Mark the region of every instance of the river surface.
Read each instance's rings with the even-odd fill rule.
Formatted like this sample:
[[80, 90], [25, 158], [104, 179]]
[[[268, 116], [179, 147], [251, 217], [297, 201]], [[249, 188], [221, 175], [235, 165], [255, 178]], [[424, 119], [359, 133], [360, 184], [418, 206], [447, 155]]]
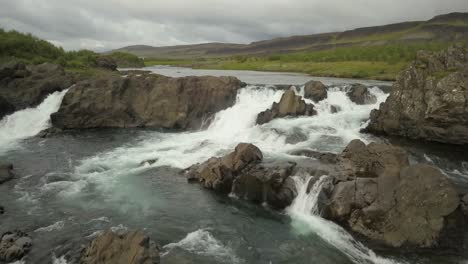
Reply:
[[[4, 206], [6, 213], [0, 217], [0, 233], [19, 228], [33, 236], [33, 249], [21, 263], [75, 263], [78, 251], [102, 230], [142, 229], [162, 246], [162, 263], [303, 263], [332, 264], [361, 263], [464, 263], [458, 255], [401, 253], [356, 240], [342, 228], [316, 215], [316, 200], [321, 181], [317, 183], [308, 195], [305, 190], [309, 175], [296, 175], [295, 179], [299, 193], [293, 204], [282, 212], [275, 211], [234, 198], [220, 196], [195, 184], [189, 184], [180, 170], [211, 157], [229, 153], [240, 142], [249, 142], [258, 146], [263, 152], [266, 159], [292, 160], [304, 163], [307, 159], [288, 155], [291, 151], [304, 148], [322, 151], [339, 152], [353, 139], [360, 139], [366, 142], [389, 140], [359, 133], [360, 128], [364, 126], [371, 111], [388, 97], [378, 87], [389, 83], [370, 81], [358, 81], [372, 87], [371, 92], [379, 98], [375, 105], [355, 105], [346, 96], [347, 85], [357, 81], [348, 79], [316, 78], [301, 74], [198, 70], [166, 67], [148, 67], [151, 71], [170, 76], [203, 75], [234, 75], [250, 85], [239, 90], [235, 106], [217, 113], [209, 128], [200, 131], [169, 133], [141, 129], [77, 131], [44, 139], [33, 136], [49, 125], [49, 115], [57, 110], [66, 91], [52, 94], [38, 107], [17, 112], [0, 121], [0, 161], [13, 163], [18, 177], [0, 186], [0, 204]], [[280, 99], [283, 91], [271, 88], [271, 84], [295, 84], [299, 93], [303, 93], [302, 84], [311, 79], [318, 79], [329, 85], [328, 99], [316, 104], [318, 116], [278, 119], [261, 126], [255, 125], [256, 115]], [[411, 155], [411, 163], [422, 162], [438, 166], [460, 190], [466, 192], [468, 184], [468, 161], [461, 151], [441, 145], [416, 144], [392, 139], [392, 143], [405, 147]], [[299, 133], [307, 135], [307, 141], [291, 144], [286, 138]], [[341, 111], [332, 115], [330, 111], [330, 105], [338, 106]]]

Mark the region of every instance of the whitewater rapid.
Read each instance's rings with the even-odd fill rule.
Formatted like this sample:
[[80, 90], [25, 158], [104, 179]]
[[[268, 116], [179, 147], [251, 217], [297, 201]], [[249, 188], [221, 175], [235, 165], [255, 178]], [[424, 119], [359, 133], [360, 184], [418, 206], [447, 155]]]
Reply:
[[377, 264], [391, 264], [402, 263], [395, 260], [379, 257], [374, 252], [352, 237], [346, 230], [330, 221], [326, 220], [320, 216], [318, 208], [318, 200], [320, 192], [328, 176], [323, 175], [314, 184], [309, 193], [307, 193], [308, 182], [314, 178], [310, 177], [303, 177], [295, 176], [294, 178], [298, 192], [298, 195], [293, 202], [291, 206], [286, 209], [287, 213], [292, 217], [292, 224], [296, 231], [303, 235], [307, 235], [313, 232], [329, 244], [335, 247], [355, 263], [364, 264], [374, 263]]
[[0, 122], [0, 154], [12, 149], [20, 147], [21, 140], [31, 137], [37, 134], [41, 131], [48, 128], [50, 125], [50, 115], [58, 110], [64, 96], [68, 90], [55, 92], [46, 97], [44, 101], [38, 106], [33, 108], [29, 108], [15, 112], [12, 114], [4, 117]]

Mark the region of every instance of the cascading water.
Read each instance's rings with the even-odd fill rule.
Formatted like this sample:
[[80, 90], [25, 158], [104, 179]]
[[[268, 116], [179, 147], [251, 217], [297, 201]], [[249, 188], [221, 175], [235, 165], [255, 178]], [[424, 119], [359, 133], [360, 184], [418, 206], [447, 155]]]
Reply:
[[315, 182], [309, 193], [307, 193], [308, 182], [313, 179], [312, 177], [304, 178], [296, 176], [294, 178], [298, 192], [297, 196], [287, 211], [293, 220], [292, 225], [300, 232], [306, 234], [312, 232], [318, 235], [325, 241], [339, 250], [355, 263], [366, 264], [370, 263], [383, 264], [394, 264], [399, 262], [390, 259], [386, 259], [378, 256], [371, 250], [355, 239], [341, 227], [320, 217], [317, 206], [318, 197], [323, 185], [326, 180], [327, 176], [323, 176]]
[[59, 107], [64, 96], [68, 90], [57, 92], [55, 92], [49, 95], [41, 104], [34, 108], [29, 108], [22, 110], [16, 112], [3, 118], [0, 122], [0, 152], [4, 152], [17, 146], [18, 142], [23, 139], [34, 136], [41, 131], [49, 127], [50, 115], [58, 110]]

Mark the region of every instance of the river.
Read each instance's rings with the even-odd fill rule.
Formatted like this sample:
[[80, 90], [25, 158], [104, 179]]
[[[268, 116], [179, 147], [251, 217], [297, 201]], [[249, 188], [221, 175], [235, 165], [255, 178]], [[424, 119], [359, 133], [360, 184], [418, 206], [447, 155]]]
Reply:
[[[189, 184], [179, 170], [212, 157], [227, 154], [240, 142], [254, 143], [262, 150], [266, 159], [280, 159], [306, 162], [306, 159], [289, 155], [292, 150], [308, 148], [320, 151], [339, 152], [353, 139], [360, 139], [366, 142], [389, 140], [360, 133], [372, 110], [388, 97], [379, 87], [390, 85], [385, 82], [327, 78], [315, 78], [302, 74], [198, 70], [159, 66], [145, 69], [173, 77], [192, 75], [234, 75], [249, 85], [239, 91], [235, 105], [216, 114], [212, 123], [204, 130], [188, 132], [164, 133], [147, 129], [103, 130], [76, 131], [43, 139], [33, 136], [48, 126], [50, 113], [56, 112], [66, 91], [52, 94], [39, 106], [14, 113], [0, 121], [0, 161], [13, 163], [19, 177], [0, 186], [0, 200], [6, 211], [0, 218], [0, 232], [20, 228], [33, 236], [33, 249], [22, 263], [76, 263], [75, 258], [82, 246], [104, 229], [142, 229], [162, 246], [162, 263], [303, 263], [332, 264], [360, 263], [463, 263], [459, 257], [441, 254], [402, 253], [358, 241], [342, 228], [314, 214], [318, 182], [311, 193], [306, 194], [307, 177], [295, 177], [299, 195], [291, 206], [282, 212], [244, 202], [233, 197], [222, 197], [195, 184]], [[274, 84], [295, 84], [299, 93], [303, 93], [301, 85], [311, 79], [319, 79], [329, 86], [328, 98], [316, 104], [318, 116], [278, 119], [261, 126], [255, 125], [256, 115], [280, 99], [283, 91], [273, 88]], [[466, 190], [468, 183], [468, 159], [462, 154], [439, 145], [415, 144], [399, 140], [393, 142], [406, 148], [411, 153], [411, 162], [425, 162], [437, 166], [461, 189]], [[349, 100], [345, 93], [349, 83], [360, 82], [373, 87], [370, 91], [379, 99], [375, 105], [356, 105]], [[298, 133], [307, 134], [307, 140], [296, 143], [288, 143], [287, 137]], [[330, 113], [330, 105], [339, 106], [341, 112]]]

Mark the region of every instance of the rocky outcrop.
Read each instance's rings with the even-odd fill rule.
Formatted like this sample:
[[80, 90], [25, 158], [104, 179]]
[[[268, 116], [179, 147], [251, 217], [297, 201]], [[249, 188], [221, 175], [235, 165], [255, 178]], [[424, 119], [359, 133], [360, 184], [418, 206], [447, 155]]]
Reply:
[[1, 184], [10, 180], [13, 179], [14, 175], [13, 170], [13, 165], [11, 164], [0, 164], [0, 184]]
[[96, 66], [100, 68], [103, 68], [108, 70], [115, 71], [117, 70], [117, 65], [116, 61], [109, 57], [103, 56], [101, 56], [96, 58]]
[[290, 87], [282, 96], [279, 103], [274, 102], [271, 108], [258, 114], [257, 118], [256, 123], [261, 125], [267, 123], [276, 118], [281, 118], [289, 116], [295, 117], [304, 115], [305, 116], [311, 116], [316, 114], [313, 104], [306, 104], [302, 97], [295, 94], [294, 89]]
[[359, 105], [370, 104], [374, 104], [378, 101], [375, 95], [371, 94], [366, 86], [362, 84], [353, 84], [347, 94], [351, 101]]
[[379, 110], [372, 110], [369, 126], [364, 130], [372, 133], [394, 135], [423, 140], [455, 144], [468, 144], [468, 52], [466, 48], [460, 47], [453, 47], [439, 53], [419, 52], [415, 61], [406, 69], [400, 73], [386, 102], [380, 105]]
[[210, 77], [212, 76], [172, 78], [153, 74], [131, 75], [124, 77], [110, 74], [97, 79], [84, 81], [77, 84], [68, 91], [63, 100], [59, 110], [51, 116], [53, 126], [63, 129], [98, 128], [121, 127], [146, 127], [172, 129], [197, 129], [201, 127], [202, 123], [209, 119], [217, 112], [233, 105], [239, 88], [241, 84], [237, 78], [231, 77]]
[[304, 89], [304, 97], [313, 100], [314, 102], [318, 102], [327, 98], [327, 89], [326, 87], [322, 82], [318, 81], [310, 81], [305, 84]]
[[118, 234], [111, 231], [106, 231], [95, 238], [83, 253], [80, 263], [85, 264], [155, 264], [160, 263], [159, 253], [160, 249], [158, 245], [147, 236], [139, 231], [134, 231]]
[[279, 163], [275, 162], [269, 163], [262, 162], [263, 156], [262, 152], [254, 145], [245, 143], [240, 143], [231, 154], [221, 157], [213, 157], [201, 164], [197, 164], [186, 170], [189, 181], [196, 181], [206, 188], [214, 190], [224, 194], [231, 193], [243, 199], [257, 203], [266, 203], [275, 208], [284, 208], [292, 203], [297, 194], [294, 182], [290, 177], [296, 164], [294, 163]]
[[[353, 140], [342, 153], [336, 156], [335, 163], [326, 167], [334, 185], [325, 195], [320, 196], [320, 211], [325, 212], [324, 217], [334, 221], [350, 229], [355, 232], [393, 247], [412, 246], [423, 248], [442, 246], [448, 226], [453, 216], [459, 210], [460, 200], [456, 191], [447, 178], [436, 168], [422, 164], [410, 165], [405, 151], [400, 148], [385, 144], [373, 143], [366, 145], [358, 140]], [[459, 225], [451, 228], [459, 232], [463, 228]]]
[[8, 105], [9, 112], [26, 108], [35, 106], [42, 102], [50, 93], [63, 90], [71, 86], [78, 78], [75, 74], [66, 73], [63, 68], [57, 65], [46, 63], [38, 65], [25, 65], [21, 63], [12, 63], [0, 66], [0, 97], [3, 97], [3, 104], [0, 100], [0, 108], [4, 108], [4, 105]]
[[1, 237], [0, 244], [0, 262], [10, 263], [19, 260], [25, 256], [30, 250], [32, 245], [32, 240], [26, 233], [19, 231], [12, 232], [8, 232], [4, 233]]

